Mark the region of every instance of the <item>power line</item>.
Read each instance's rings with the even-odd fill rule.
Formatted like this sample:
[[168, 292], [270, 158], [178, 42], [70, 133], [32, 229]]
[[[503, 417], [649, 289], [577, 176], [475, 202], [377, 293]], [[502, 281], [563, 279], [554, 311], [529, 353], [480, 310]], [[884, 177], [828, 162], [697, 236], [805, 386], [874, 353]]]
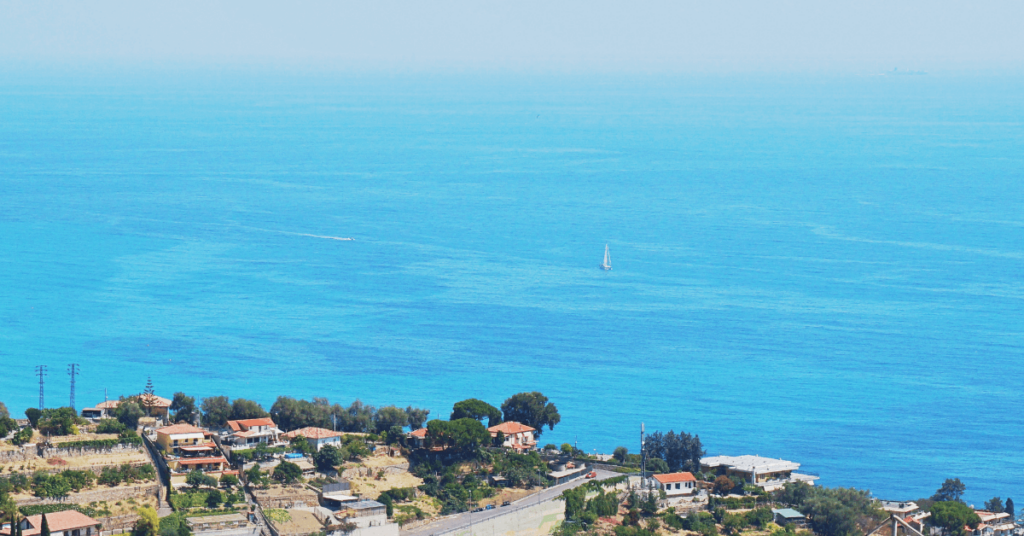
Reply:
[[37, 365], [35, 368], [36, 372], [34, 373], [39, 376], [39, 409], [41, 412], [44, 408], [44, 378], [47, 374], [47, 365]]
[[68, 365], [68, 374], [71, 378], [70, 385], [70, 406], [74, 411], [75, 407], [75, 388], [76, 382], [75, 377], [80, 374], [79, 369], [80, 365], [73, 363]]

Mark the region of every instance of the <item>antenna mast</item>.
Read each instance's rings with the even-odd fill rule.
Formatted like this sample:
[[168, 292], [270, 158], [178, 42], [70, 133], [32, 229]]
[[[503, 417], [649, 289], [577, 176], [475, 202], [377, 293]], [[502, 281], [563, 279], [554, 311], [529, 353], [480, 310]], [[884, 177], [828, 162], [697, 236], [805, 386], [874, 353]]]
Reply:
[[37, 365], [35, 368], [36, 372], [35, 373], [39, 378], [39, 409], [41, 412], [44, 408], [44, 378], [47, 374], [47, 365]]
[[641, 424], [641, 438], [640, 436], [641, 444], [641, 487], [645, 487], [646, 476], [645, 472], [646, 462], [645, 437], [645, 429], [643, 421]]
[[70, 406], [74, 411], [75, 407], [75, 390], [76, 376], [80, 374], [79, 369], [79, 365], [77, 363], [73, 363], [68, 366], [68, 374], [71, 378], [70, 385]]

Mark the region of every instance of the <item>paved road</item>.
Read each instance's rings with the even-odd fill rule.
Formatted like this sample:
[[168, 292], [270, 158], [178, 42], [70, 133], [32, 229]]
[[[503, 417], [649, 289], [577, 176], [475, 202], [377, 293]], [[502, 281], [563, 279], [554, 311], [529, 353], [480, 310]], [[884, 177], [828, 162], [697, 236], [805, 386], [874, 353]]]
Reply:
[[[564, 490], [577, 487], [591, 480], [590, 479], [580, 478], [563, 484], [545, 489], [538, 493], [513, 502], [511, 506], [497, 508], [480, 512], [467, 512], [444, 518], [427, 525], [422, 526], [406, 531], [401, 531], [401, 536], [427, 536], [457, 530], [486, 520], [495, 517], [512, 513], [521, 508], [552, 500], [561, 495]], [[596, 469], [597, 480], [603, 480], [623, 475], [618, 473]]]

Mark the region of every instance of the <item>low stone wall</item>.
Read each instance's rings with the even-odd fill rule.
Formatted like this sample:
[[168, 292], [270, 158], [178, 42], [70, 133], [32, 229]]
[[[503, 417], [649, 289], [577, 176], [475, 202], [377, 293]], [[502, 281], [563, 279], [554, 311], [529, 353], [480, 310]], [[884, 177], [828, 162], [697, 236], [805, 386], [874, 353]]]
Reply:
[[138, 514], [124, 514], [126, 515], [97, 518], [95, 519], [101, 524], [101, 534], [105, 535], [118, 534], [130, 532], [139, 518]]
[[14, 450], [6, 450], [0, 451], [0, 463], [20, 462], [33, 460], [38, 457], [38, 450], [35, 444], [27, 446], [23, 446]]
[[385, 475], [390, 474], [396, 474], [408, 472], [409, 466], [407, 463], [393, 465], [380, 467], [358, 467], [345, 469], [340, 476], [343, 478], [374, 477], [378, 472], [383, 471]]
[[18, 501], [18, 506], [25, 506], [49, 504], [86, 504], [103, 501], [114, 502], [131, 498], [150, 496], [159, 497], [160, 483], [154, 482], [146, 484], [126, 487], [121, 486], [112, 488], [102, 486], [96, 489], [74, 493], [63, 499], [41, 498], [35, 497]]
[[63, 458], [102, 454], [111, 454], [129, 452], [142, 452], [144, 445], [136, 445], [118, 444], [107, 447], [81, 447], [63, 448], [59, 446], [54, 446], [46, 447], [40, 446], [38, 449], [38, 457], [47, 458], [59, 457]]

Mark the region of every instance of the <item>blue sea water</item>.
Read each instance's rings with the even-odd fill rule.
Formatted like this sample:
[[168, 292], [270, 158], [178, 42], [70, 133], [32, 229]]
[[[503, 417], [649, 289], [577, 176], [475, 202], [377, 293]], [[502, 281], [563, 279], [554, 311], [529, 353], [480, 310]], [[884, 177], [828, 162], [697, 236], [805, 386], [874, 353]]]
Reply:
[[[559, 407], [563, 421], [541, 443], [575, 441], [586, 451], [638, 446], [639, 429], [697, 432], [711, 454], [757, 454], [799, 461], [826, 485], [866, 487], [882, 498], [929, 496], [947, 476], [963, 479], [972, 502], [1024, 493], [1022, 393], [1024, 345], [1024, 79], [1008, 77], [706, 76], [317, 75], [274, 71], [162, 71], [38, 72], [9, 68], [0, 78], [0, 397], [16, 414], [38, 402], [33, 366], [47, 364], [46, 405], [67, 404], [67, 363], [79, 362], [78, 407], [141, 390], [150, 374], [158, 392], [254, 398], [268, 407], [278, 394], [425, 407], [444, 417], [454, 401], [476, 396], [497, 405], [516, 391], [541, 390]], [[614, 270], [598, 270], [606, 242], [611, 248]]]

